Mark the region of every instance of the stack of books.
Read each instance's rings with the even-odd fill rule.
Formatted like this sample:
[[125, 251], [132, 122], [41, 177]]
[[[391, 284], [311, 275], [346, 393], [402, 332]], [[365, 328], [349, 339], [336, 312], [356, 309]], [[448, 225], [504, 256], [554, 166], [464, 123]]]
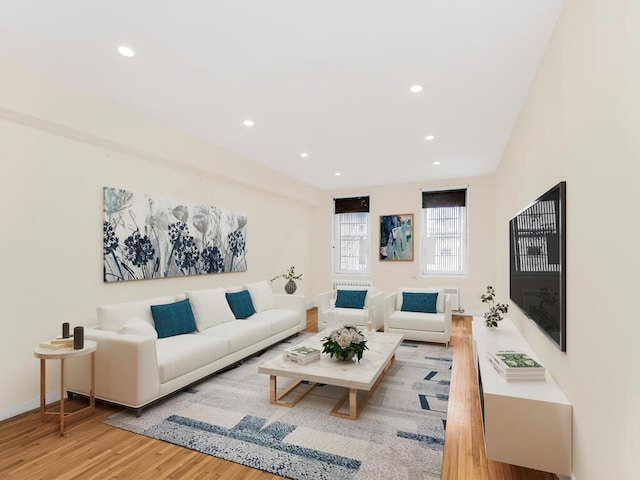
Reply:
[[316, 360], [320, 360], [320, 350], [311, 347], [305, 346], [297, 346], [292, 348], [284, 350], [283, 357], [287, 360], [293, 361], [302, 364], [306, 364]]
[[489, 352], [487, 354], [490, 362], [498, 372], [502, 374], [507, 381], [545, 381], [545, 368], [535, 360], [525, 353], [514, 351], [501, 350], [493, 353]]
[[55, 350], [69, 348], [73, 348], [73, 338], [56, 338], [51, 340], [40, 343], [38, 347], [51, 350]]

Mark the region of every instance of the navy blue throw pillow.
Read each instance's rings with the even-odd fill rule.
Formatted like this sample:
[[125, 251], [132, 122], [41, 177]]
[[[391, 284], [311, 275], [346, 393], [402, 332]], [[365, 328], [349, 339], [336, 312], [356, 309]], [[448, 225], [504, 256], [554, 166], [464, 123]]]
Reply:
[[189, 300], [185, 299], [174, 303], [150, 306], [156, 329], [158, 334], [158, 338], [162, 338], [194, 332], [196, 328], [194, 315]]
[[367, 291], [368, 290], [337, 290], [337, 296], [335, 306], [337, 308], [346, 308], [363, 309], [364, 307]]
[[428, 313], [437, 313], [436, 305], [438, 296], [438, 293], [412, 292], [403, 292], [403, 298], [401, 311]]
[[244, 319], [256, 313], [250, 294], [248, 290], [243, 290], [239, 292], [228, 292], [225, 294], [228, 303], [236, 319]]

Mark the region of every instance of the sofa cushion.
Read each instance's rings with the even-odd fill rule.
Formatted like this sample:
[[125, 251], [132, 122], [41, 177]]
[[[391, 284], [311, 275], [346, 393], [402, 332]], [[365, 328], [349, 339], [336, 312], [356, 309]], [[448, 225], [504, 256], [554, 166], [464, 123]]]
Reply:
[[150, 306], [157, 304], [164, 304], [176, 301], [176, 296], [167, 296], [132, 302], [128, 302], [105, 306], [101, 306], [97, 308], [97, 316], [98, 324], [101, 329], [116, 332], [131, 318], [136, 317], [146, 321], [152, 326], [155, 324], [151, 313]]
[[251, 317], [251, 320], [265, 324], [269, 327], [269, 331], [270, 335], [276, 335], [288, 329], [300, 324], [300, 315], [298, 311], [279, 309], [271, 309], [256, 314]]
[[226, 292], [226, 299], [236, 319], [244, 319], [254, 314], [255, 311], [250, 294], [246, 289], [239, 292]]
[[445, 315], [442, 313], [430, 314], [414, 312], [405, 312], [395, 310], [389, 317], [388, 321], [389, 327], [396, 329], [400, 329], [421, 331], [444, 332], [445, 326]]
[[269, 285], [266, 280], [254, 283], [244, 284], [245, 289], [248, 290], [254, 307], [257, 313], [272, 309], [274, 309], [276, 304], [274, 295]]
[[346, 290], [338, 289], [336, 298], [335, 307], [338, 308], [344, 308], [363, 309], [365, 304], [365, 300], [367, 295], [367, 290]]
[[225, 356], [229, 353], [226, 339], [202, 336], [201, 334], [188, 334], [162, 338], [156, 342], [156, 349], [160, 382], [165, 383], [213, 362]]
[[436, 307], [437, 299], [439, 295], [438, 293], [417, 292], [402, 292], [403, 299], [401, 309], [401, 311], [431, 313], [437, 313]]
[[414, 292], [435, 293], [439, 293], [438, 298], [436, 304], [436, 309], [437, 313], [444, 313], [445, 297], [441, 289], [425, 288], [399, 288], [396, 297], [396, 310], [402, 310], [402, 305], [403, 297], [402, 293], [407, 292]]
[[147, 336], [152, 337], [156, 339], [158, 338], [158, 334], [154, 327], [146, 321], [137, 317], [131, 317], [118, 331], [118, 333], [123, 334], [131, 334]]
[[269, 325], [263, 322], [255, 321], [253, 317], [240, 321], [234, 321], [212, 327], [198, 334], [198, 336], [211, 336], [227, 340], [230, 354], [255, 344], [271, 336]]
[[235, 317], [226, 298], [226, 290], [223, 288], [211, 289], [192, 291], [187, 291], [186, 294], [191, 304], [195, 320], [197, 330], [202, 331], [212, 326], [226, 322], [235, 320]]
[[150, 307], [155, 324], [155, 328], [158, 333], [158, 338], [164, 338], [177, 335], [194, 332], [196, 328], [195, 321], [189, 299], [185, 299], [180, 301], [168, 304], [154, 305]]
[[366, 326], [367, 321], [370, 319], [368, 310], [361, 309], [347, 308], [335, 308], [334, 313], [334, 322], [343, 325], [347, 325]]

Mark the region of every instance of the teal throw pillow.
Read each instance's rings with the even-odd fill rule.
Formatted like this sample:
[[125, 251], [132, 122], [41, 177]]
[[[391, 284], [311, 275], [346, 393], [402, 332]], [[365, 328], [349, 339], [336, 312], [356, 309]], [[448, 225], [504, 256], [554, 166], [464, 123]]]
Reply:
[[236, 319], [244, 319], [256, 313], [250, 294], [248, 290], [243, 290], [239, 292], [226, 292], [226, 299]]
[[363, 309], [364, 307], [367, 291], [368, 290], [337, 290], [337, 294], [335, 306], [337, 308], [344, 308]]
[[189, 300], [185, 299], [174, 303], [158, 305], [153, 305], [150, 307], [153, 318], [155, 324], [155, 328], [158, 334], [158, 338], [164, 338], [182, 334], [190, 333], [196, 330], [195, 320]]
[[438, 293], [414, 292], [403, 292], [403, 298], [401, 311], [428, 313], [437, 313], [436, 305], [438, 296]]

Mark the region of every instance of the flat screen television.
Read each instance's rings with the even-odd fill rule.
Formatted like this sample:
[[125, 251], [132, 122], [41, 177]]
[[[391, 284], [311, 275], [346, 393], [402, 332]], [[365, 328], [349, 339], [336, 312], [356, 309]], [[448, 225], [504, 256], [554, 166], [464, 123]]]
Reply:
[[566, 351], [566, 182], [560, 182], [511, 219], [509, 227], [510, 243], [510, 298], [546, 335], [562, 351]]

